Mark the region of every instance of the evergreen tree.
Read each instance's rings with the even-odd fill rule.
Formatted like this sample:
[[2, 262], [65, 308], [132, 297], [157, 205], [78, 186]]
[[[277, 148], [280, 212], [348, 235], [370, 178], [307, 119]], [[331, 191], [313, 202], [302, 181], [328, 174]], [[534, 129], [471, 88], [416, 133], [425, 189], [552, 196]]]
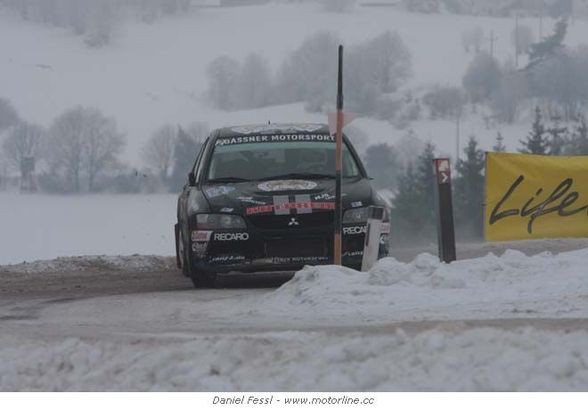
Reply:
[[578, 114], [575, 119], [576, 124], [572, 132], [570, 144], [570, 153], [574, 155], [588, 155], [588, 127], [585, 116], [582, 114]]
[[563, 18], [556, 23], [553, 34], [545, 38], [541, 41], [532, 45], [529, 54], [529, 63], [527, 67], [527, 70], [531, 69], [541, 63], [557, 55], [564, 47], [563, 43], [567, 34], [568, 24], [567, 19]]
[[548, 155], [562, 155], [564, 148], [567, 143], [567, 137], [566, 135], [568, 131], [567, 127], [561, 123], [561, 117], [557, 114], [553, 119], [553, 124], [546, 130], [549, 137], [548, 142]]
[[546, 130], [544, 125], [541, 111], [539, 107], [536, 107], [535, 112], [535, 119], [533, 123], [531, 131], [525, 140], [520, 140], [522, 147], [519, 151], [522, 153], [538, 155], [546, 155], [548, 148], [548, 140], [546, 136]]
[[456, 220], [456, 224], [458, 231], [468, 237], [482, 238], [483, 232], [483, 217], [484, 185], [485, 153], [479, 147], [476, 138], [471, 136], [464, 151], [465, 155], [465, 159], [458, 160], [456, 168], [458, 175], [455, 181], [455, 192], [454, 196], [455, 200]]
[[398, 231], [404, 241], [411, 238], [417, 241], [429, 240], [434, 236], [435, 226], [435, 213], [433, 204], [434, 192], [434, 182], [433, 163], [435, 147], [429, 142], [414, 164], [409, 165], [404, 175], [399, 178], [397, 194], [393, 200], [392, 219], [394, 226], [398, 227]]
[[366, 166], [370, 176], [373, 177], [376, 188], [383, 188], [392, 189], [396, 188], [397, 178], [399, 172], [399, 168], [398, 154], [394, 147], [385, 143], [381, 143], [367, 147], [365, 158]]
[[504, 139], [503, 135], [499, 132], [498, 131], [495, 144], [493, 147], [493, 151], [496, 152], [506, 152], [506, 147], [504, 144]]

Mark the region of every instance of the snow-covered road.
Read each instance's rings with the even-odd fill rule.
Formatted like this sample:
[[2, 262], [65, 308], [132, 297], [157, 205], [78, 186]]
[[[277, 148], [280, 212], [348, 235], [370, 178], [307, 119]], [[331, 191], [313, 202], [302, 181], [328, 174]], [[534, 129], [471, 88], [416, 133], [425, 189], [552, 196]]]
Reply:
[[[506, 390], [588, 390], [588, 249], [553, 255], [546, 252], [530, 257], [511, 249], [501, 256], [488, 255], [443, 266], [433, 255], [421, 254], [408, 264], [392, 258], [383, 260], [368, 274], [335, 267], [307, 268], [279, 287], [280, 281], [226, 282], [227, 288], [196, 291], [173, 267], [173, 259], [153, 257], [77, 258], [0, 268], [0, 390]], [[575, 248], [580, 242], [543, 242], [543, 247]], [[518, 247], [529, 250], [527, 244]]]

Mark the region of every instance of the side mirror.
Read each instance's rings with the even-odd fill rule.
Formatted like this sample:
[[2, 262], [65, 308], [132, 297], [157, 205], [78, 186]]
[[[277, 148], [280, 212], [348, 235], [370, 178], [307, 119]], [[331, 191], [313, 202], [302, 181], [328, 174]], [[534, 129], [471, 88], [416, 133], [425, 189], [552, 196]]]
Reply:
[[190, 172], [188, 175], [188, 179], [190, 187], [191, 186], [195, 186], [196, 184], [196, 180], [195, 176], [193, 172]]

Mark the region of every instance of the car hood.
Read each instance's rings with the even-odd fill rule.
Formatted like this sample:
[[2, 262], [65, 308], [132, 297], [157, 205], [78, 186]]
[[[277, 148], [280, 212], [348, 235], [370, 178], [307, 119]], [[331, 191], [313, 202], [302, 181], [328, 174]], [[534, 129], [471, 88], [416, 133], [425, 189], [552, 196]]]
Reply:
[[[334, 208], [335, 192], [335, 181], [330, 179], [326, 180], [311, 180], [288, 179], [257, 182], [248, 182], [224, 184], [205, 184], [202, 190], [213, 212], [243, 214], [248, 215], [270, 213], [275, 213], [277, 209], [287, 210], [292, 209], [308, 208], [317, 212], [330, 210]], [[372, 205], [372, 188], [368, 179], [351, 180], [344, 180], [342, 186], [343, 196], [342, 200], [344, 209]]]

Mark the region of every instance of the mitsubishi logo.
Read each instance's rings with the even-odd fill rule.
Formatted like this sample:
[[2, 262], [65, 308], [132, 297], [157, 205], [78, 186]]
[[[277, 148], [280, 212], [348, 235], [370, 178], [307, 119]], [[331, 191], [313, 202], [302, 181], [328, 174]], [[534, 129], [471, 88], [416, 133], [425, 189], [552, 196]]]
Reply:
[[299, 226], [300, 224], [297, 220], [297, 219], [293, 217], [288, 224], [288, 226]]

